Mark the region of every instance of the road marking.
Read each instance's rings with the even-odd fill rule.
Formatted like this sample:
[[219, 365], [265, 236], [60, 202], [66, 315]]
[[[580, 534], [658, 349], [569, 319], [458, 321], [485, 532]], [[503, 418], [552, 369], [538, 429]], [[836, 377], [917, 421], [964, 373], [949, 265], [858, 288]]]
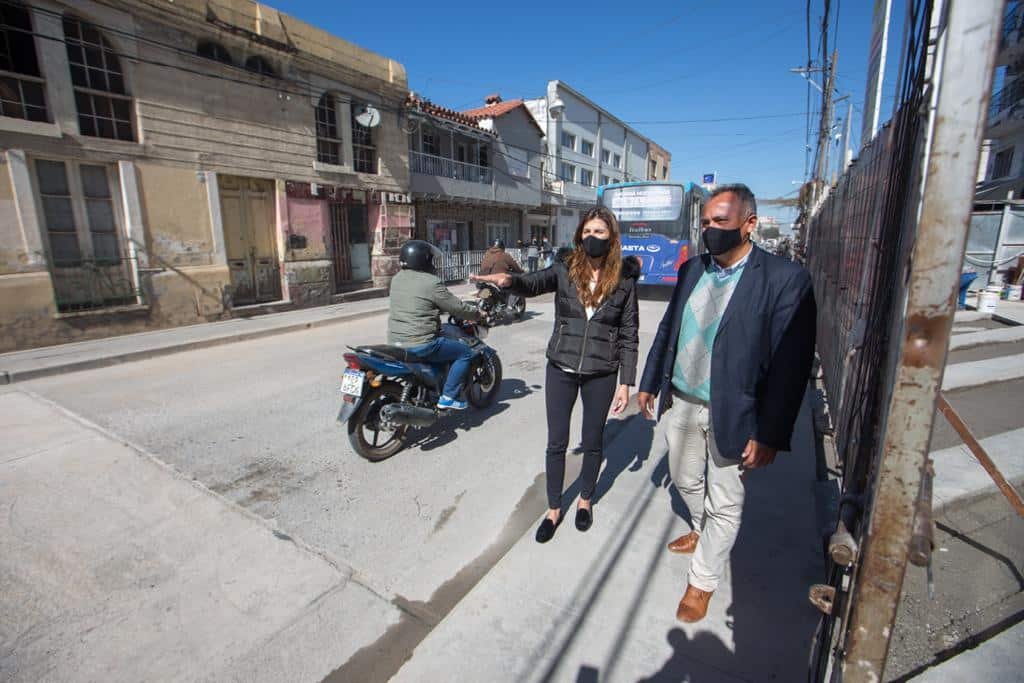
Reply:
[[[953, 336], [950, 343], [950, 350], [954, 350], [989, 344], [1007, 343], [1020, 341], [1024, 340], [1024, 326], [1016, 326], [1001, 329], [974, 331], [962, 334], [957, 329], [953, 329]], [[967, 330], [976, 328], [963, 328]]]
[[1006, 381], [1024, 377], [1024, 354], [1017, 354], [990, 359], [953, 364], [946, 367], [942, 385], [942, 389], [946, 391]]

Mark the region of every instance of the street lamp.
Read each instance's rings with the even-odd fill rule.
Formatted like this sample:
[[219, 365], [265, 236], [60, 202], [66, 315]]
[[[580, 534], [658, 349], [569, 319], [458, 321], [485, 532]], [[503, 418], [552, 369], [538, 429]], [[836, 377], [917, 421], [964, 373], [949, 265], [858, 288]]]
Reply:
[[548, 109], [552, 119], [559, 119], [565, 109], [565, 103], [556, 95], [554, 99], [549, 104]]

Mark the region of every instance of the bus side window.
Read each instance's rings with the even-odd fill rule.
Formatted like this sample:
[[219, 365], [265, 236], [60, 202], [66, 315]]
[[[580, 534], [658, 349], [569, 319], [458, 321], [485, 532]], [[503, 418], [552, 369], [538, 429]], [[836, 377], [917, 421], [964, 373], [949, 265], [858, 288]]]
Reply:
[[692, 199], [691, 210], [691, 255], [695, 255], [703, 252], [701, 236], [701, 222], [702, 202], [699, 196], [694, 195]]

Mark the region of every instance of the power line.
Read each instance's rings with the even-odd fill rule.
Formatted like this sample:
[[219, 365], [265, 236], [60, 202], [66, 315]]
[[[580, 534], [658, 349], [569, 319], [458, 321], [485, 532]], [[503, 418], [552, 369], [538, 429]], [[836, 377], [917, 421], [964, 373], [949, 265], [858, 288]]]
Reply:
[[[119, 52], [108, 45], [104, 48], [108, 53], [131, 62], [140, 63], [231, 83], [277, 92], [309, 97], [311, 100], [320, 90], [314, 91], [310, 83], [303, 81], [289, 81], [282, 79], [282, 84], [267, 84], [247, 79], [235, 78]], [[737, 117], [724, 117], [700, 119], [654, 120], [623, 122], [623, 124], [668, 125], [682, 125], [776, 119], [803, 115], [803, 111], [793, 113], [773, 114]], [[554, 154], [502, 141], [505, 146], [552, 159], [560, 159], [568, 163], [595, 169], [599, 168], [597, 163], [592, 164], [577, 160], [567, 160]], [[4, 26], [4, 30], [10, 30], [28, 34], [44, 39], [67, 44], [66, 39], [12, 27]], [[408, 115], [408, 109], [381, 104], [377, 106], [384, 111]], [[173, 46], [168, 46], [150, 41], [151, 44], [163, 46], [185, 55], [199, 59], [203, 58]], [[622, 169], [612, 167], [615, 172], [620, 172], [627, 177], [640, 178], [643, 174], [633, 176]], [[592, 121], [578, 120], [573, 123], [599, 123], [596, 119]], [[0, 4], [11, 5], [5, 0], [0, 0]], [[356, 99], [350, 98], [346, 102], [353, 103]], [[306, 87], [291, 88], [287, 87], [296, 85]]]
[[811, 35], [811, 0], [806, 0], [806, 9], [805, 13], [806, 25], [806, 39], [807, 57], [806, 68], [808, 75], [806, 86], [806, 102], [805, 109], [806, 113], [804, 161], [804, 177], [805, 181], [809, 178], [810, 162], [811, 111], [812, 108], [811, 103], [812, 96], [809, 76], [812, 66]]
[[[217, 64], [235, 69], [245, 74], [246, 78], [237, 78], [120, 52], [108, 44], [102, 47], [108, 53], [131, 63], [139, 63], [221, 81], [276, 92], [312, 98], [319, 93], [319, 89], [315, 90], [310, 82], [298, 79], [275, 78], [277, 82], [269, 84], [262, 82], [268, 76], [254, 76], [250, 71], [232, 64]], [[692, 119], [623, 121], [622, 124], [663, 125], [685, 125], [774, 119], [806, 115], [802, 112], [747, 116]], [[95, 27], [105, 33], [111, 33], [147, 45], [168, 50], [178, 55], [201, 60], [206, 59], [178, 46], [140, 37], [122, 30], [110, 27]], [[597, 170], [602, 169], [599, 164], [565, 158], [537, 149], [516, 145], [503, 141], [504, 147], [523, 150], [531, 154]], [[3, 29], [27, 34], [46, 40], [68, 44], [67, 39], [10, 26], [2, 25]], [[556, 176], [555, 169], [548, 170], [504, 153], [493, 146], [494, 152], [540, 171]], [[646, 171], [635, 176], [621, 168], [608, 167], [609, 174], [621, 174], [627, 179], [644, 178]], [[377, 105], [382, 110], [405, 115], [410, 114], [406, 108]], [[41, 13], [63, 18], [61, 13], [36, 8]], [[0, 0], [0, 5], [24, 7], [6, 0]], [[598, 123], [598, 120], [591, 121], [579, 120], [573, 123]], [[349, 98], [346, 102], [353, 103], [355, 98]]]

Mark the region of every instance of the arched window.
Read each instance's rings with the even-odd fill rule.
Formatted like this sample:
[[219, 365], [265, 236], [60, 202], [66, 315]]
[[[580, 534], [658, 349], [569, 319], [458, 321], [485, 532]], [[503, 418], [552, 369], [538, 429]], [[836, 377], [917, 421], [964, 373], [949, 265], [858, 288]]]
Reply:
[[351, 123], [353, 150], [353, 165], [356, 172], [377, 174], [377, 152], [374, 142], [373, 129], [362, 125], [355, 119], [360, 111], [359, 107], [351, 106]]
[[266, 59], [259, 55], [253, 55], [246, 59], [244, 66], [249, 71], [263, 75], [274, 77], [276, 77], [275, 71], [270, 63]]
[[0, 3], [0, 115], [42, 122], [48, 121], [44, 93], [44, 81], [41, 77], [34, 42], [31, 20], [28, 9], [18, 3]]
[[324, 93], [315, 108], [317, 144], [317, 160], [323, 163], [342, 165], [341, 146], [342, 148], [341, 132], [338, 125], [337, 109], [334, 96], [329, 93]]
[[109, 43], [95, 26], [71, 17], [64, 17], [63, 24], [66, 44], [79, 121], [80, 134], [129, 141], [134, 139], [131, 117], [131, 99], [127, 92], [123, 73], [118, 56]]
[[222, 45], [214, 41], [199, 41], [196, 52], [199, 56], [233, 66], [233, 60], [227, 49]]

